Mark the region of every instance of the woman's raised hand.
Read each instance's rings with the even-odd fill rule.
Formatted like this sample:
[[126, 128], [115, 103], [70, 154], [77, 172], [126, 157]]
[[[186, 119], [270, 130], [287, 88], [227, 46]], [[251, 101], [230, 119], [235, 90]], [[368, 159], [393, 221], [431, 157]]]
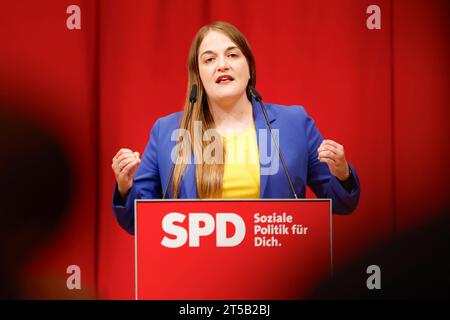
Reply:
[[122, 148], [117, 153], [112, 160], [112, 168], [115, 175], [118, 187], [118, 190], [122, 198], [125, 198], [131, 188], [133, 184], [133, 178], [141, 161], [140, 159], [139, 152], [134, 152], [130, 149]]

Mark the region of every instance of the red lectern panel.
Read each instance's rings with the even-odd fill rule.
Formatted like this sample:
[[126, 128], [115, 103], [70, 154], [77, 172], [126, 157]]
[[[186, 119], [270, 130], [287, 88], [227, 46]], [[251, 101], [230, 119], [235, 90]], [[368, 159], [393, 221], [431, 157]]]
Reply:
[[211, 201], [197, 200], [136, 200], [135, 217], [136, 299], [202, 299], [257, 300], [276, 299], [303, 299], [312, 288], [331, 275], [332, 269], [331, 200], [307, 199], [309, 200], [215, 200]]

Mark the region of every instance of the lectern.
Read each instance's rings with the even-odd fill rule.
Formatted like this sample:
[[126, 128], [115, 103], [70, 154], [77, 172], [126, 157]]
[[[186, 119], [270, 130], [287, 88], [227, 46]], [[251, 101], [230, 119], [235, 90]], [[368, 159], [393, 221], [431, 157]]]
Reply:
[[332, 275], [332, 219], [330, 199], [298, 199], [216, 200], [135, 200], [135, 263], [136, 299], [181, 300], [288, 300], [305, 298], [311, 290]]

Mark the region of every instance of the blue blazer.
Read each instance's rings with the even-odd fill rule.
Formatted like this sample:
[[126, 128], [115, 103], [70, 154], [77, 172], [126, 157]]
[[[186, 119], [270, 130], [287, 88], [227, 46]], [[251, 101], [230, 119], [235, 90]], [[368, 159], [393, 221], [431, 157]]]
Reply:
[[[278, 131], [279, 144], [292, 182], [299, 198], [305, 198], [307, 184], [318, 198], [332, 198], [332, 213], [347, 214], [352, 212], [357, 206], [360, 195], [360, 185], [358, 176], [355, 169], [351, 164], [353, 188], [349, 193], [330, 172], [326, 164], [319, 162], [317, 150], [323, 139], [312, 118], [308, 116], [303, 107], [299, 106], [293, 106], [289, 107], [267, 103], [266, 107], [269, 120], [274, 131]], [[116, 184], [113, 197], [113, 211], [118, 222], [129, 234], [134, 234], [134, 199], [162, 199], [162, 190], [166, 185], [172, 166], [171, 153], [177, 141], [171, 141], [172, 132], [180, 127], [182, 112], [178, 112], [168, 116], [158, 119], [152, 128], [149, 141], [142, 156], [140, 165], [134, 178], [134, 183], [127, 197], [125, 202], [121, 201]], [[277, 157], [264, 116], [258, 102], [252, 100], [254, 121], [260, 156], [260, 198], [294, 198], [281, 163]], [[179, 198], [198, 199], [195, 175], [195, 163], [187, 165], [182, 182]], [[167, 198], [172, 198], [172, 190], [170, 185]]]

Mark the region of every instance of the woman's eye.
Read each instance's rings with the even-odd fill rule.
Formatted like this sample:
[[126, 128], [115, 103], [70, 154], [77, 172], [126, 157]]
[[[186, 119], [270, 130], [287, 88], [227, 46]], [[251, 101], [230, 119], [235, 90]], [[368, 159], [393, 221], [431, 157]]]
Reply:
[[206, 59], [205, 62], [207, 63], [212, 62], [214, 58], [211, 57], [211, 58]]
[[237, 54], [233, 53], [229, 54], [230, 55], [228, 56], [233, 58], [239, 56]]

